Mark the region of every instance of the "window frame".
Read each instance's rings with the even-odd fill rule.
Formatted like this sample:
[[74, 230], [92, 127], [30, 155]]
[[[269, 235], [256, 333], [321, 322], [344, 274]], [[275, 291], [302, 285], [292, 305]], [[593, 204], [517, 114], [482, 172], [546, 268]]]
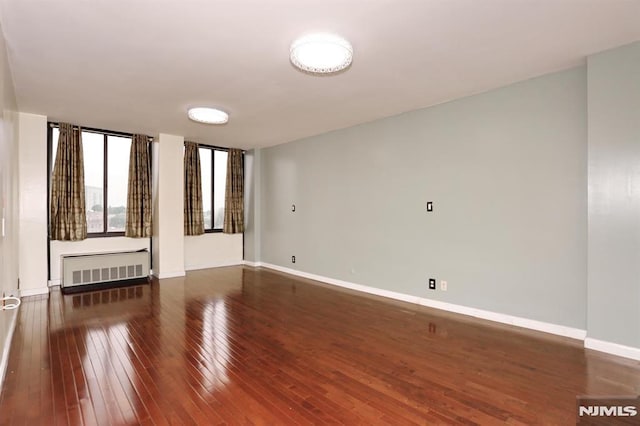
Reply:
[[[123, 137], [129, 138], [133, 140], [133, 134], [94, 128], [78, 126], [74, 126], [74, 129], [78, 129], [84, 132], [94, 133], [103, 135], [103, 224], [103, 232], [95, 232], [93, 233], [87, 232], [86, 239], [95, 238], [124, 237], [126, 231], [108, 231], [108, 136]], [[48, 194], [47, 201], [48, 233], [50, 238], [50, 214], [51, 180], [53, 169], [55, 154], [53, 151], [53, 128], [59, 128], [59, 123], [53, 122], [48, 122], [47, 134], [48, 146], [47, 150], [48, 154], [48, 163], [47, 186]]]
[[[229, 149], [227, 148], [219, 147], [215, 146], [198, 144], [198, 149], [206, 149], [210, 151], [211, 159], [211, 206], [212, 218], [211, 222], [213, 228], [207, 229], [205, 225], [205, 234], [218, 233], [223, 233], [223, 227], [217, 228], [214, 227], [215, 221], [214, 213], [215, 199], [215, 151], [226, 152], [228, 155]], [[205, 207], [203, 204], [203, 211], [205, 211]], [[226, 208], [226, 199], [225, 201], [225, 210]], [[201, 175], [201, 179], [205, 178]], [[225, 189], [226, 187], [226, 181], [225, 183]], [[226, 180], [226, 173], [225, 178]]]

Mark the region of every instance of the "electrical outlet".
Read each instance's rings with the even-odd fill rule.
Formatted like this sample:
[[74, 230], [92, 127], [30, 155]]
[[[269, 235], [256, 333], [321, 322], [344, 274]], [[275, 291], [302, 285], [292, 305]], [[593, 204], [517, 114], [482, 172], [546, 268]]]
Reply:
[[440, 287], [441, 291], [447, 291], [448, 287], [448, 285], [447, 281], [441, 280], [440, 283]]
[[429, 278], [428, 282], [429, 284], [429, 289], [432, 290], [436, 290], [436, 279], [432, 278]]
[[294, 256], [291, 257], [291, 262], [295, 264], [296, 262], [296, 257]]
[[294, 212], [296, 211], [296, 207], [295, 204], [292, 204], [291, 211]]
[[427, 212], [432, 212], [433, 210], [433, 202], [429, 201], [430, 202], [427, 202], [426, 206]]

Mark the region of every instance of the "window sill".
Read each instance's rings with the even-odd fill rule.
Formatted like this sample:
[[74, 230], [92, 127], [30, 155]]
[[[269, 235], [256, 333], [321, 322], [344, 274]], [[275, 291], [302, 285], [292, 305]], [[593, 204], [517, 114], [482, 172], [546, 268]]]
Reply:
[[87, 234], [87, 238], [104, 238], [119, 237], [123, 237], [125, 236], [125, 232], [108, 232], [106, 233], [89, 233]]

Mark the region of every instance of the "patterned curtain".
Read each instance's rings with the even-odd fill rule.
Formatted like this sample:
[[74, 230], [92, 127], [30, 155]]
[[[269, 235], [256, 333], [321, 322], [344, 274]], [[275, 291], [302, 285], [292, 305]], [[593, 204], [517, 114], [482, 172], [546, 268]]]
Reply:
[[81, 135], [81, 129], [74, 130], [72, 124], [62, 123], [59, 126], [59, 136], [56, 156], [51, 183], [50, 223], [52, 240], [61, 240], [74, 241], [86, 239], [87, 234], [83, 154]]
[[244, 189], [243, 166], [243, 155], [242, 150], [236, 149], [230, 149], [228, 154], [227, 171], [225, 199], [225, 211], [223, 229], [223, 233], [242, 233], [244, 230]]
[[149, 136], [137, 134], [132, 137], [129, 168], [125, 236], [135, 238], [147, 238], [152, 236], [152, 217], [151, 166]]
[[184, 163], [184, 235], [199, 235], [204, 234], [205, 230], [204, 225], [203, 202], [202, 193], [201, 170], [198, 144], [191, 142], [185, 142]]

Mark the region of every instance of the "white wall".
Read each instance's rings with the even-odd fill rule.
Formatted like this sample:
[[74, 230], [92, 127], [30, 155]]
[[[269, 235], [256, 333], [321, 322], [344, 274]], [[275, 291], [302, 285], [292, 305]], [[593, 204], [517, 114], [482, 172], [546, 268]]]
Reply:
[[19, 265], [20, 287], [22, 296], [44, 293], [48, 292], [47, 279], [47, 169], [47, 117], [33, 114], [19, 113], [19, 197], [20, 201], [19, 254]]
[[61, 267], [61, 256], [71, 254], [86, 254], [125, 251], [132, 251], [142, 249], [150, 249], [150, 238], [109, 237], [107, 238], [90, 238], [80, 241], [51, 241], [50, 251], [51, 285], [59, 285], [62, 276]]
[[154, 144], [153, 172], [154, 188], [154, 217], [153, 262], [154, 275], [160, 278], [167, 278], [185, 275], [185, 270], [191, 270], [240, 264], [243, 256], [243, 234], [230, 235], [219, 233], [214, 233], [197, 236], [184, 236], [184, 168], [183, 151], [184, 139], [180, 136], [161, 134]]
[[160, 251], [159, 246], [159, 200], [158, 193], [159, 177], [160, 173], [159, 168], [159, 157], [158, 142], [157, 139], [153, 142], [152, 155], [152, 206], [153, 204], [152, 216], [153, 236], [151, 240], [152, 251], [151, 254], [152, 273], [156, 276], [158, 276], [159, 264], [160, 259], [159, 258]]
[[[19, 242], [19, 196], [18, 149], [19, 117], [17, 112], [5, 109], [0, 118], [0, 298], [4, 295], [18, 295], [18, 273], [19, 267], [18, 262]], [[0, 339], [2, 334], [0, 330]]]
[[187, 271], [192, 270], [241, 264], [243, 259], [243, 238], [242, 234], [209, 233], [197, 236], [184, 236], [184, 256], [185, 268]]
[[[18, 242], [19, 228], [19, 200], [18, 196], [19, 182], [18, 162], [19, 150], [19, 121], [12, 77], [8, 62], [4, 35], [0, 27], [0, 297], [7, 296], [18, 296], [18, 258], [19, 246]], [[6, 368], [11, 340], [17, 317], [17, 310], [2, 310], [0, 314], [0, 389]]]
[[[19, 192], [18, 150], [19, 123], [10, 71], [8, 67], [4, 39], [0, 33], [0, 69], [3, 77], [0, 81], [0, 110], [1, 114], [0, 119], [0, 295], [17, 295], [18, 283], [18, 270], [19, 200], [18, 196]], [[2, 325], [0, 323], [0, 344], [2, 340]]]
[[185, 275], [184, 242], [184, 222], [183, 199], [184, 188], [183, 163], [183, 155], [184, 137], [166, 134], [160, 134], [154, 145], [154, 168], [158, 173], [153, 177], [156, 185], [154, 192], [154, 212], [153, 261], [154, 275], [160, 278], [176, 277]]
[[[153, 159], [154, 236], [151, 244], [149, 239], [135, 239], [123, 237], [89, 238], [82, 241], [50, 241], [50, 285], [59, 285], [61, 276], [61, 256], [66, 254], [95, 253], [126, 250], [151, 249], [153, 258], [153, 274], [162, 278], [184, 275], [185, 269], [199, 269], [242, 263], [242, 235], [207, 234], [199, 237], [184, 237], [183, 232], [183, 137], [163, 134], [154, 142]], [[30, 255], [21, 256], [24, 271], [26, 295], [47, 292], [46, 277], [47, 272], [46, 257], [47, 216], [46, 203], [48, 195], [46, 191], [46, 117], [29, 114], [21, 114], [24, 118], [21, 123], [25, 148], [21, 160], [21, 172], [24, 176], [24, 192], [20, 191], [25, 220], [21, 222], [24, 227], [21, 249]]]

